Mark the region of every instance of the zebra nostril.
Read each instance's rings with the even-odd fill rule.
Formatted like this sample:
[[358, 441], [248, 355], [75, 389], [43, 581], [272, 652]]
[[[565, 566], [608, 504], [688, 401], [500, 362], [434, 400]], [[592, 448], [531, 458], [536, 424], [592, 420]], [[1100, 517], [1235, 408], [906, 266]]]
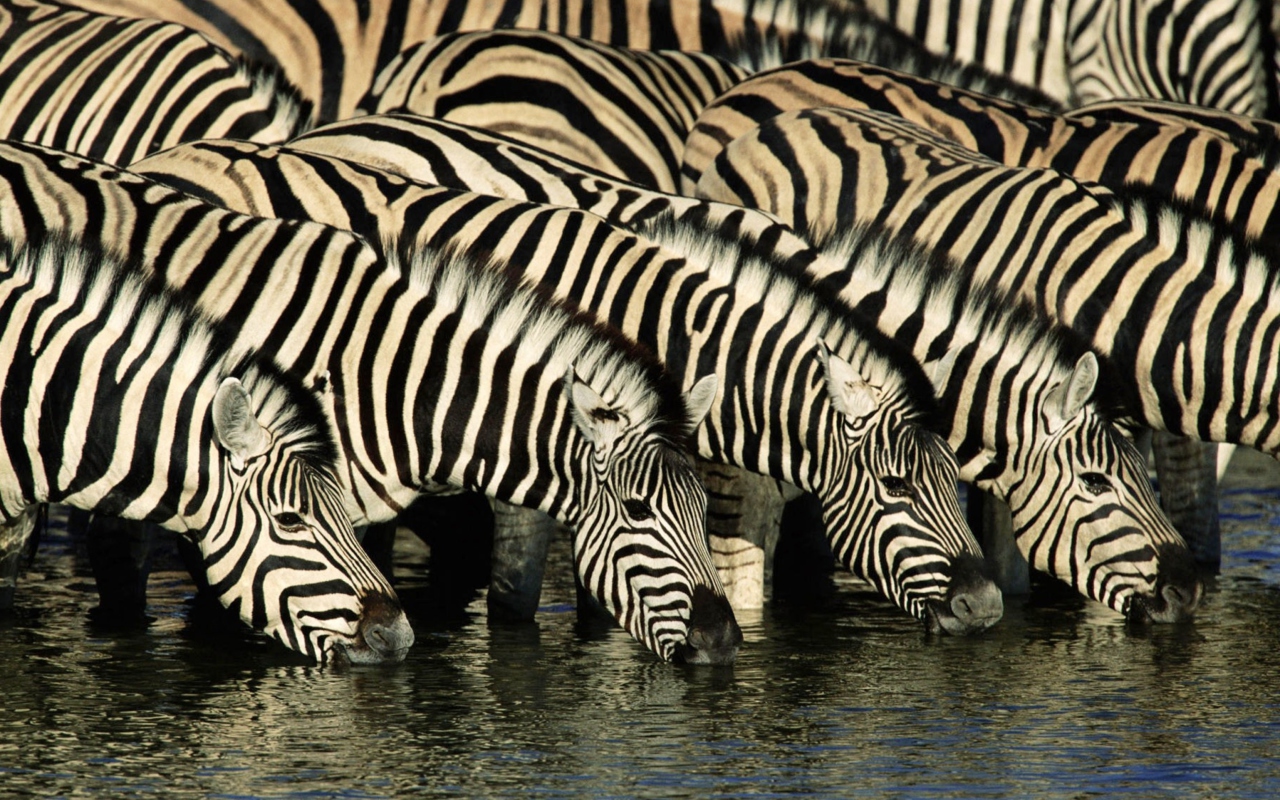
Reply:
[[733, 664], [743, 639], [742, 634], [727, 598], [716, 594], [704, 585], [695, 588], [686, 641], [677, 651], [675, 659], [687, 663], [710, 664]]
[[397, 599], [376, 592], [364, 598], [361, 618], [357, 628], [357, 644], [348, 653], [350, 660], [356, 663], [398, 662], [404, 659], [408, 649], [414, 643], [414, 634]]

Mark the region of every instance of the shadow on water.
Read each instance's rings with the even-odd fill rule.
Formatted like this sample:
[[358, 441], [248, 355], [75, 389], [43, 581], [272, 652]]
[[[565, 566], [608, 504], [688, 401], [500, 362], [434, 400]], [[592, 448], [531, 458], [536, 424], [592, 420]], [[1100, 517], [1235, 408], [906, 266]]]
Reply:
[[1073, 594], [1042, 590], [1028, 598], [1008, 598], [1002, 623], [972, 638], [932, 637], [846, 574], [836, 574], [836, 593], [817, 606], [782, 604], [739, 616], [747, 643], [732, 668], [687, 668], [659, 663], [618, 629], [588, 632], [578, 625], [566, 546], [556, 547], [537, 622], [524, 625], [490, 625], [482, 595], [452, 612], [435, 609], [421, 576], [426, 557], [420, 549], [397, 550], [397, 577], [419, 641], [401, 666], [370, 669], [315, 669], [261, 637], [192, 622], [186, 576], [171, 570], [152, 575], [148, 628], [105, 632], [87, 621], [97, 598], [86, 567], [55, 529], [19, 589], [17, 608], [0, 623], [0, 795], [64, 795], [273, 797], [506, 796], [664, 797], [699, 794], [720, 798], [796, 795], [823, 797], [1081, 797], [1122, 792], [1135, 796], [1280, 797], [1280, 490], [1271, 471], [1262, 484], [1223, 486], [1224, 565], [1194, 623], [1140, 628]]

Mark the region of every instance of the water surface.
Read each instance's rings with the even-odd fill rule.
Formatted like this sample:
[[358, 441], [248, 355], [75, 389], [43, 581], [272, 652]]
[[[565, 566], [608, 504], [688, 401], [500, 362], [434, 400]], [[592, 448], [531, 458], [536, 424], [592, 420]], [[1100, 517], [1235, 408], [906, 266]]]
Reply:
[[426, 603], [422, 550], [402, 541], [397, 574], [419, 641], [404, 664], [391, 668], [337, 670], [306, 666], [271, 642], [238, 632], [219, 633], [190, 619], [190, 585], [180, 571], [156, 573], [150, 587], [152, 626], [135, 632], [101, 631], [87, 617], [97, 600], [86, 564], [55, 528], [19, 589], [18, 609], [0, 620], [0, 795], [255, 797], [673, 797], [899, 797], [1280, 796], [1280, 468], [1259, 458], [1244, 458], [1223, 490], [1224, 563], [1195, 622], [1135, 629], [1101, 606], [1045, 589], [1026, 599], [1009, 598], [1003, 622], [984, 635], [963, 639], [926, 637], [919, 626], [844, 575], [834, 600], [819, 608], [776, 606], [741, 619], [748, 642], [733, 668], [681, 668], [660, 663], [618, 630], [586, 632], [577, 625], [566, 553], [558, 547], [536, 625], [490, 628], [480, 598], [459, 615], [443, 615]]

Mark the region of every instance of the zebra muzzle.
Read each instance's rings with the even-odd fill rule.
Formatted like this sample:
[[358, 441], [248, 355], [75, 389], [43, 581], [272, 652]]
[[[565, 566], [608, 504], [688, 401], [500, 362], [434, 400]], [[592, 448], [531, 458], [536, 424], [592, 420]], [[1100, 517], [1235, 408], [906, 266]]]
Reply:
[[727, 598], [716, 594], [706, 586], [698, 585], [694, 590], [687, 639], [676, 647], [673, 658], [677, 663], [721, 665], [733, 664], [743, 639], [742, 633]]
[[956, 557], [946, 597], [940, 600], [931, 600], [926, 605], [925, 619], [927, 632], [934, 634], [966, 635], [984, 630], [995, 624], [1003, 616], [1003, 594], [989, 575], [984, 560], [968, 554]]
[[356, 640], [345, 648], [345, 656], [351, 664], [398, 663], [404, 659], [415, 638], [398, 599], [379, 592], [366, 595], [363, 599], [361, 617], [357, 627]]

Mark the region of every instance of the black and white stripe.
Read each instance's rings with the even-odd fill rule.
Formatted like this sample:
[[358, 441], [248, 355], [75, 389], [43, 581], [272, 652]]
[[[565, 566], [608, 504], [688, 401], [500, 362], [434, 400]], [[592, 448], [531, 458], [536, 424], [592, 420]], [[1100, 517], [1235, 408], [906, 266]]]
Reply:
[[682, 259], [582, 212], [409, 183], [395, 175], [314, 154], [245, 144], [208, 142], [188, 144], [137, 165], [147, 173], [258, 213], [304, 213], [352, 222], [372, 240], [393, 235], [429, 248], [485, 246], [561, 297], [571, 298], [659, 355], [675, 375], [717, 374], [723, 383], [697, 441], [701, 456], [785, 480], [820, 495], [833, 548], [844, 563], [909, 612], [938, 629], [961, 633], [991, 625], [1001, 610], [998, 591], [978, 570], [978, 548], [963, 521], [955, 491], [955, 462], [944, 441], [931, 430], [932, 389], [918, 365], [873, 328], [837, 312], [829, 302], [741, 249], [721, 245]]
[[[10, 143], [0, 148], [4, 197], [0, 219], [5, 235], [16, 238], [43, 229], [67, 229], [92, 235], [138, 256], [207, 311], [239, 328], [242, 338], [271, 349], [294, 371], [305, 376], [328, 371], [340, 445], [348, 457], [349, 515], [358, 521], [389, 520], [422, 491], [470, 489], [546, 511], [576, 529], [575, 553], [580, 579], [633, 635], [665, 659], [732, 661], [741, 638], [705, 548], [705, 497], [681, 444], [705, 409], [711, 385], [703, 381], [684, 397], [656, 362], [616, 335], [516, 282], [499, 267], [483, 271], [467, 254], [446, 248], [388, 264], [357, 236], [318, 224], [247, 217], [195, 200], [132, 174], [35, 147]], [[89, 232], [85, 220], [110, 220]]]
[[714, 56], [696, 52], [639, 50], [599, 44], [588, 40], [537, 31], [501, 30], [444, 35], [406, 50], [381, 71], [359, 109], [363, 113], [409, 113], [455, 121], [525, 140], [532, 138], [558, 154], [613, 175], [624, 176], [642, 184], [673, 192], [685, 138], [695, 118], [705, 105], [747, 75], [743, 69]]
[[724, 146], [772, 116], [791, 110], [823, 107], [869, 109], [895, 115], [1006, 165], [1053, 169], [1121, 191], [1135, 186], [1200, 209], [1207, 216], [1253, 238], [1280, 241], [1280, 174], [1253, 156], [1254, 150], [1238, 147], [1222, 135], [1172, 113], [1159, 117], [1134, 110], [1130, 118], [1113, 120], [1085, 109], [1057, 115], [865, 63], [845, 60], [827, 59], [800, 62], [753, 75], [706, 106], [689, 134], [681, 168], [683, 191], [693, 192], [699, 177]]
[[[781, 114], [730, 144], [698, 182], [700, 193], [768, 208], [823, 241], [858, 220], [908, 232], [983, 278], [1027, 297], [1043, 312], [1073, 328], [1114, 361], [1131, 386], [1135, 414], [1149, 427], [1207, 441], [1230, 442], [1280, 453], [1280, 367], [1273, 344], [1280, 335], [1280, 302], [1275, 283], [1280, 272], [1269, 251], [1252, 249], [1247, 241], [1175, 206], [1149, 198], [1117, 194], [1053, 171], [1003, 166], [894, 117], [868, 111], [819, 109]], [[778, 185], [795, 188], [784, 196], [773, 194]]]
[[35, 503], [55, 502], [158, 523], [193, 539], [199, 547], [215, 596], [245, 622], [316, 661], [401, 661], [414, 638], [392, 589], [360, 548], [344, 510], [337, 450], [319, 399], [264, 358], [231, 344], [232, 335], [138, 277], [119, 258], [58, 237], [15, 245], [9, 239], [0, 258], [0, 429], [0, 520], [11, 523]]
[[109, 14], [169, 20], [194, 28], [228, 50], [277, 67], [316, 105], [320, 123], [349, 118], [379, 72], [404, 51], [435, 36], [459, 32], [501, 29], [541, 30], [621, 47], [708, 53], [753, 71], [802, 58], [831, 56], [863, 59], [1048, 108], [1059, 105], [1043, 93], [975, 66], [963, 65], [930, 52], [910, 37], [857, 5], [835, 0], [657, 0], [585, 1], [568, 5], [541, 0], [494, 3], [483, 0], [446, 0], [408, 3], [395, 0], [332, 0], [322, 6], [297, 0], [265, 6], [255, 0], [78, 0], [78, 6]]
[[[931, 368], [948, 330], [951, 345], [983, 353], [969, 356], [938, 388], [943, 409], [950, 417], [950, 442], [960, 456], [962, 479], [975, 480], [1001, 497], [1017, 496], [1015, 524], [1023, 551], [1039, 567], [1075, 585], [1087, 595], [1138, 616], [1161, 602], [1157, 586], [1174, 585], [1190, 599], [1199, 597], [1194, 578], [1173, 567], [1186, 557], [1168, 552], [1163, 575], [1153, 554], [1177, 538], [1157, 509], [1145, 476], [1135, 481], [1131, 453], [1093, 399], [1057, 433], [1045, 431], [1039, 405], [1055, 386], [1067, 383], [1084, 351], [1067, 331], [1030, 318], [1026, 310], [1007, 318], [1005, 301], [952, 276], [923, 249], [867, 231], [845, 243], [853, 253], [819, 254], [772, 217], [751, 209], [659, 193], [589, 173], [539, 151], [490, 134], [440, 120], [372, 116], [333, 124], [314, 131], [289, 145], [401, 171], [410, 177], [508, 196], [526, 196], [563, 205], [577, 205], [641, 233], [656, 236], [669, 226], [649, 224], [657, 217], [674, 216], [677, 229], [722, 231], [746, 250], [763, 249], [780, 257], [788, 270], [830, 288], [840, 287], [842, 300], [875, 318], [892, 319], [889, 309], [914, 309], [926, 323], [885, 322]], [[1112, 485], [1108, 497], [1080, 493], [1083, 483], [1062, 480], [1065, 473]], [[872, 296], [917, 298], [888, 304], [856, 294], [859, 284], [888, 286]], [[1008, 379], [993, 386], [982, 385], [989, 364]], [[682, 246], [669, 238], [658, 240], [670, 250]], [[1070, 529], [1072, 550], [1058, 537]], [[1064, 502], [1063, 496], [1084, 497], [1077, 502]], [[1130, 597], [1148, 598], [1131, 605]]]
[[1258, 116], [1267, 110], [1268, 66], [1263, 57], [1260, 11], [1258, 0], [1074, 0], [1013, 0], [1005, 3], [925, 2], [918, 0], [867, 0], [866, 7], [936, 52], [1036, 87], [1070, 106], [1111, 98], [1138, 97], [1167, 99]]
[[236, 59], [195, 32], [174, 24], [96, 14], [37, 0], [3, 0], [0, 9], [0, 138], [27, 141], [124, 165], [178, 142], [211, 137], [225, 137], [266, 142], [283, 142], [310, 126], [310, 106], [273, 70]]

